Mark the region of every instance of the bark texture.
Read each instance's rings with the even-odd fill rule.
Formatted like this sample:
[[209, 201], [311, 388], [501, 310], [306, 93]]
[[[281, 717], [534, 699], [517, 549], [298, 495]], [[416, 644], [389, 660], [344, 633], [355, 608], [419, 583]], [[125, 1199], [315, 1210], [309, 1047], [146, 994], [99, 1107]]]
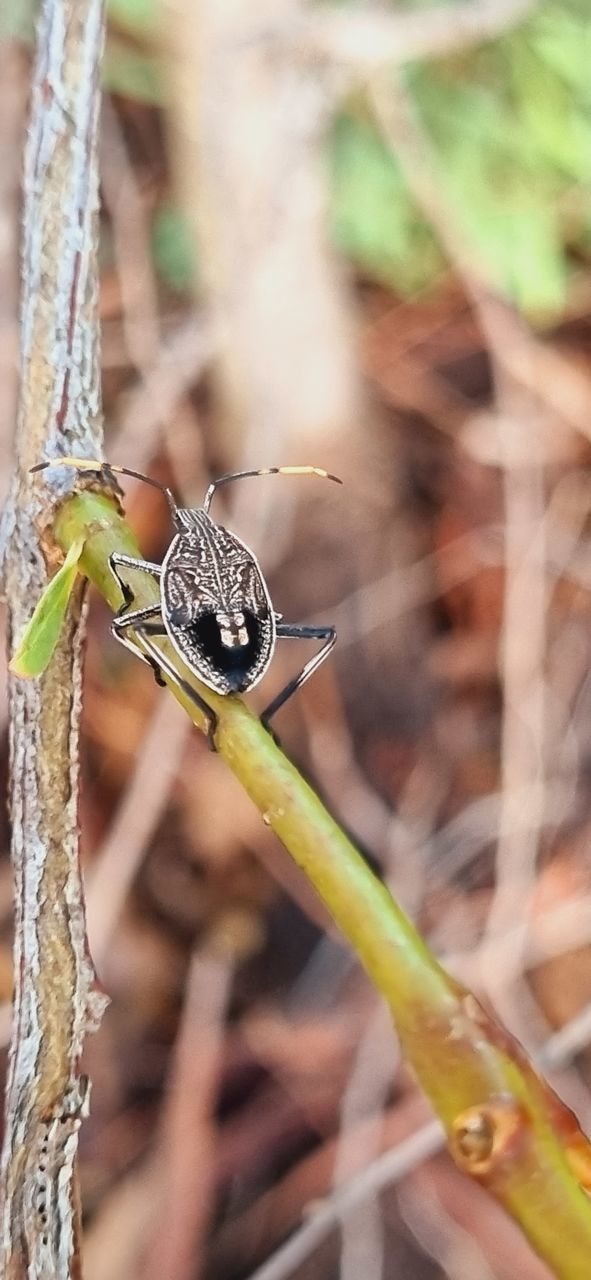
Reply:
[[[75, 1172], [78, 1130], [87, 1105], [88, 1085], [78, 1070], [84, 1035], [99, 1017], [105, 1000], [95, 989], [95, 975], [88, 952], [79, 864], [77, 808], [82, 589], [74, 597], [57, 651], [45, 675], [37, 681], [10, 681], [12, 851], [15, 881], [15, 977], [14, 1016], [6, 1106], [6, 1128], [2, 1162], [2, 1214], [1, 1275], [7, 1278], [79, 1276], [79, 1214]], [[12, 645], [19, 637], [55, 563], [50, 538], [45, 534], [51, 515], [47, 489], [27, 473], [41, 458], [61, 453], [98, 454], [102, 444], [96, 262], [98, 189], [97, 138], [100, 57], [103, 43], [103, 0], [45, 0], [40, 21], [26, 165], [20, 396], [13, 481], [4, 521], [4, 574]]]

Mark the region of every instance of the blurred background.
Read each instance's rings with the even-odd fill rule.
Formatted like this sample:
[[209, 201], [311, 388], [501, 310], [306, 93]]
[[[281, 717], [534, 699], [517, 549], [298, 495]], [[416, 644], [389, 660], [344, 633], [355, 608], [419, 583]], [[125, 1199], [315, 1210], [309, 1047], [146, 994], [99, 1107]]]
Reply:
[[[335, 622], [340, 640], [331, 658], [276, 719], [280, 739], [456, 976], [467, 982], [540, 1061], [588, 1130], [591, 1125], [591, 682], [591, 18], [588, 0], [487, 0], [312, 3], [291, 0], [110, 0], [101, 143], [101, 278], [106, 456], [172, 485], [184, 503], [199, 503], [210, 478], [234, 468], [310, 462], [339, 472], [343, 490], [312, 480], [251, 480], [220, 493], [216, 510], [258, 553], [277, 609], [290, 621]], [[91, 950], [112, 1003], [85, 1056], [93, 1081], [92, 1114], [80, 1133], [87, 1280], [399, 1280], [543, 1280], [548, 1274], [501, 1213], [441, 1154], [427, 1105], [402, 1062], [385, 1010], [304, 881], [225, 768], [145, 670], [111, 640], [107, 610], [91, 599], [82, 766], [82, 836]], [[0, 0], [0, 468], [6, 483], [15, 411], [20, 190], [35, 6], [28, 0]], [[162, 558], [172, 533], [166, 505], [157, 493], [128, 481], [126, 509], [148, 559]], [[0, 1033], [6, 1051], [11, 985], [11, 878], [4, 824], [0, 884]], [[294, 643], [282, 647], [253, 706], [263, 707], [310, 654]]]

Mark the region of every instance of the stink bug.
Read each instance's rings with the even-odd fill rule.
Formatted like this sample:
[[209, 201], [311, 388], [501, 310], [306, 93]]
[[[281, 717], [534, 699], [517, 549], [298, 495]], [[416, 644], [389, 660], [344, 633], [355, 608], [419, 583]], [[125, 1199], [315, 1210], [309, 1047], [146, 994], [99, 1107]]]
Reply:
[[[323, 640], [321, 648], [265, 709], [261, 718], [265, 728], [279, 708], [302, 686], [325, 659], [337, 640], [334, 626], [309, 626], [285, 623], [273, 607], [265, 579], [255, 554], [233, 533], [215, 522], [210, 515], [211, 500], [219, 487], [238, 479], [268, 475], [313, 475], [343, 483], [323, 469], [309, 466], [277, 467], [228, 473], [210, 484], [201, 507], [193, 509], [178, 507], [171, 489], [126, 467], [103, 462], [65, 457], [37, 464], [32, 471], [63, 465], [98, 473], [116, 483], [113, 473], [128, 475], [158, 488], [167, 499], [176, 531], [161, 565], [117, 553], [110, 555], [110, 568], [122, 592], [124, 603], [112, 622], [113, 634], [122, 644], [153, 667], [158, 683], [163, 683], [162, 674], [189, 693], [206, 717], [208, 740], [213, 751], [217, 717], [193, 687], [183, 681], [165, 655], [148, 643], [150, 636], [167, 636], [187, 668], [207, 687], [221, 695], [249, 692], [260, 682], [271, 662], [278, 638]], [[146, 571], [160, 583], [160, 603], [133, 610], [134, 594], [121, 572], [126, 569]], [[149, 656], [142, 652], [127, 633], [130, 628], [140, 633]]]

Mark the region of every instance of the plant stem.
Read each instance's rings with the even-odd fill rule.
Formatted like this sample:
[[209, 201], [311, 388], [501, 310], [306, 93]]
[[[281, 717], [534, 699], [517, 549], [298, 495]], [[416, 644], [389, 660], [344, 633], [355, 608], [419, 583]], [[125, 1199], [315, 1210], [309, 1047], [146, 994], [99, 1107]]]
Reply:
[[[563, 1280], [581, 1280], [588, 1276], [591, 1253], [591, 1208], [568, 1162], [569, 1149], [588, 1155], [588, 1146], [570, 1113], [537, 1075], [514, 1041], [481, 1009], [475, 998], [445, 973], [409, 920], [272, 738], [238, 698], [217, 696], [182, 671], [218, 715], [216, 743], [220, 753], [314, 888], [355, 950], [373, 983], [388, 1001], [407, 1056], [448, 1133], [451, 1151], [460, 1167], [484, 1184], [518, 1221], [535, 1249]], [[64, 551], [85, 532], [87, 539], [80, 566], [114, 608], [120, 607], [120, 594], [107, 562], [114, 549], [137, 557], [140, 553], [132, 533], [109, 498], [87, 490], [66, 501], [57, 511], [53, 530]], [[158, 587], [148, 575], [137, 572], [132, 583], [138, 606], [158, 601]], [[186, 692], [173, 690], [196, 724], [203, 728], [203, 717]], [[168, 641], [156, 641], [179, 667]]]

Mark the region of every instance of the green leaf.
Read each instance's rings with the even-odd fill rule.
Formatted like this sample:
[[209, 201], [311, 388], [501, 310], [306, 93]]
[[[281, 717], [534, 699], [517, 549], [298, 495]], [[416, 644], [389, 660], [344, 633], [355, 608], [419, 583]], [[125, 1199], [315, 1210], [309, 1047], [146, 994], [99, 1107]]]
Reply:
[[39, 676], [46, 668], [55, 649], [77, 573], [79, 560], [84, 546], [84, 538], [79, 538], [70, 548], [63, 565], [48, 584], [39, 601], [21, 639], [20, 643], [9, 665], [10, 672], [25, 678]]

